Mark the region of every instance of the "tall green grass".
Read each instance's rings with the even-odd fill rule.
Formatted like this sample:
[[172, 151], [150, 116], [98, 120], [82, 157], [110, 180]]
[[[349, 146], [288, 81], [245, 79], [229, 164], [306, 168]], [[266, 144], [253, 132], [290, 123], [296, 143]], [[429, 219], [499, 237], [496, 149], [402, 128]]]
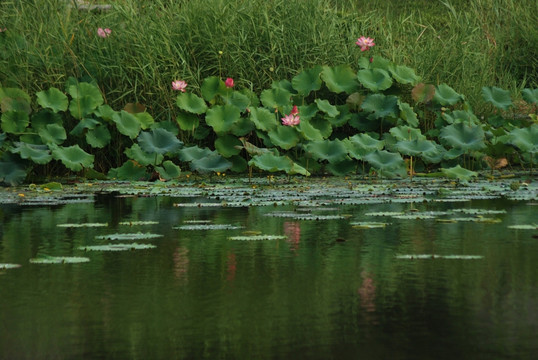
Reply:
[[[61, 88], [69, 76], [94, 80], [101, 88], [109, 104], [119, 109], [129, 102], [142, 102], [157, 119], [174, 118], [176, 96], [171, 89], [171, 81], [175, 79], [187, 80], [190, 90], [197, 91], [206, 76], [234, 77], [238, 87], [247, 87], [258, 92], [270, 86], [274, 80], [290, 79], [303, 69], [316, 65], [356, 64], [362, 52], [354, 43], [361, 34], [375, 38], [376, 45], [370, 52], [416, 69], [426, 82], [447, 84], [466, 96], [477, 112], [490, 110], [481, 98], [480, 89], [484, 86], [496, 86], [511, 90], [515, 96], [522, 87], [537, 87], [538, 43], [538, 28], [534, 17], [538, 10], [536, 0], [407, 1], [343, 0], [156, 0], [150, 1], [128, 0], [110, 1], [114, 6], [112, 10], [103, 12], [78, 11], [68, 5], [66, 0], [3, 0], [0, 4], [0, 28], [7, 28], [0, 35], [0, 86], [21, 87], [31, 93], [52, 86]], [[97, 27], [112, 28], [112, 35], [105, 39], [97, 37]]]

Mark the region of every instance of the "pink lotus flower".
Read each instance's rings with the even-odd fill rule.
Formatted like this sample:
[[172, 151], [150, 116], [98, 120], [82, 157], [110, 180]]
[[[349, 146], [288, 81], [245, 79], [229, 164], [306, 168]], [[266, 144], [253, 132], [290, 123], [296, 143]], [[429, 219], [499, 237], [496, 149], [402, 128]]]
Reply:
[[286, 117], [281, 118], [282, 124], [286, 126], [294, 126], [299, 124], [300, 122], [300, 117], [297, 115], [292, 114], [290, 113], [291, 114], [284, 116]]
[[233, 78], [227, 78], [225, 81], [225, 86], [228, 88], [232, 88], [234, 86], [234, 82]]
[[98, 36], [104, 38], [108, 37], [111, 33], [112, 32], [111, 29], [107, 28], [98, 28], [97, 31]]
[[299, 112], [297, 107], [298, 106], [294, 105], [290, 114], [294, 115], [298, 115]]
[[172, 82], [172, 89], [175, 90], [183, 92], [187, 91], [184, 89], [187, 87], [187, 83], [185, 81], [181, 80], [176, 80]]
[[366, 51], [370, 49], [371, 47], [375, 46], [374, 39], [367, 37], [362, 36], [357, 40], [356, 44], [361, 47], [361, 51]]

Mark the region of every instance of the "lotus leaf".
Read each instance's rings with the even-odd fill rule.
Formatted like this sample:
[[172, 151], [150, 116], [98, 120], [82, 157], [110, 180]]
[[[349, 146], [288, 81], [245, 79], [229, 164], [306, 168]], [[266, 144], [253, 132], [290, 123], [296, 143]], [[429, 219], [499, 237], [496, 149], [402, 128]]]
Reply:
[[57, 224], [57, 227], [72, 228], [91, 227], [108, 227], [108, 223], [60, 223], [62, 224]]
[[275, 155], [271, 153], [266, 153], [259, 155], [255, 155], [248, 163], [249, 166], [254, 166], [262, 170], [273, 172], [283, 171], [287, 173], [291, 169], [293, 162], [289, 157], [285, 156], [281, 156]]
[[138, 112], [134, 114], [133, 114], [137, 119], [142, 129], [145, 130], [151, 127], [155, 122], [152, 116], [148, 113], [144, 111], [145, 112]]
[[209, 102], [213, 100], [217, 95], [221, 95], [225, 94], [227, 89], [224, 83], [220, 78], [215, 76], [211, 76], [204, 79], [201, 88], [201, 92], [204, 99]]
[[240, 117], [238, 121], [234, 123], [230, 131], [233, 135], [238, 136], [245, 136], [252, 132], [254, 129], [255, 131], [255, 126], [251, 120], [250, 122], [250, 119], [246, 117]]
[[524, 128], [516, 129], [512, 130], [509, 135], [510, 139], [510, 143], [518, 147], [521, 151], [530, 153], [534, 153], [538, 152], [538, 124], [534, 124], [528, 128]]
[[356, 170], [356, 162], [348, 158], [342, 161], [334, 163], [330, 163], [326, 165], [326, 169], [330, 171], [330, 173], [336, 176], [344, 176]]
[[375, 229], [384, 228], [388, 225], [390, 225], [388, 223], [380, 222], [351, 222], [350, 224], [353, 228], [362, 229]]
[[66, 147], [55, 147], [52, 151], [52, 155], [54, 159], [59, 160], [68, 168], [73, 171], [79, 171], [85, 168], [93, 168], [94, 155], [89, 154], [83, 150], [77, 145]]
[[181, 175], [181, 171], [180, 167], [175, 164], [171, 161], [167, 160], [163, 162], [162, 167], [156, 166], [155, 169], [159, 174], [161, 179], [169, 180], [177, 178]]
[[348, 106], [346, 105], [338, 105], [336, 107], [339, 113], [334, 117], [325, 117], [325, 119], [329, 121], [331, 125], [331, 127], [341, 127], [345, 125], [354, 115], [357, 115], [351, 113]]
[[484, 132], [480, 126], [469, 126], [463, 123], [457, 123], [444, 127], [441, 131], [439, 136], [445, 143], [454, 148], [463, 150], [465, 152], [472, 150], [478, 150], [482, 149], [486, 146], [484, 142], [485, 138]]
[[240, 229], [243, 227], [241, 226], [234, 225], [228, 224], [192, 224], [190, 225], [183, 225], [176, 227], [174, 227], [174, 229], [185, 230], [196, 230], [194, 231], [203, 230], [231, 230]]
[[433, 99], [434, 97], [435, 92], [435, 88], [433, 85], [429, 84], [419, 83], [413, 89], [411, 93], [413, 100], [419, 103], [427, 103]]
[[413, 140], [409, 140], [401, 141], [397, 142], [396, 147], [399, 152], [403, 154], [411, 156], [424, 155], [430, 158], [438, 154], [439, 153], [438, 149], [432, 141], [423, 139], [415, 139]]
[[97, 239], [106, 240], [116, 240], [120, 241], [127, 240], [139, 240], [159, 238], [165, 236], [161, 234], [147, 233], [143, 233], [139, 232], [137, 233], [122, 233], [110, 234], [98, 236], [94, 237]]
[[194, 131], [199, 125], [199, 117], [194, 114], [180, 111], [177, 116], [176, 120], [181, 130], [188, 131]]
[[14, 264], [4, 263], [0, 263], [0, 270], [11, 269], [19, 268], [22, 266], [19, 264]]
[[339, 111], [335, 106], [330, 104], [328, 100], [325, 100], [315, 99], [315, 102], [320, 110], [326, 113], [328, 116], [333, 117], [337, 116], [340, 112]]
[[190, 162], [194, 160], [198, 160], [213, 155], [217, 155], [216, 153], [211, 150], [207, 148], [201, 148], [197, 146], [194, 146], [190, 147], [184, 148], [180, 150], [179, 149], [178, 156], [181, 161], [188, 162]]
[[389, 66], [389, 70], [393, 78], [398, 82], [402, 84], [407, 84], [416, 85], [420, 81], [420, 77], [416, 75], [413, 69], [406, 66], [400, 65], [396, 65], [392, 64]]
[[403, 168], [405, 171], [405, 163], [402, 157], [397, 153], [392, 153], [385, 150], [376, 150], [364, 156], [363, 159], [367, 161], [371, 166], [383, 173], [390, 172], [399, 171]]
[[365, 133], [357, 134], [343, 141], [343, 142], [346, 147], [348, 152], [353, 158], [361, 160], [366, 155], [376, 150], [382, 150], [384, 146], [384, 141], [375, 139]]
[[[175, 136], [179, 136], [179, 130], [176, 124], [171, 120], [162, 120], [152, 124], [151, 129], [158, 129], [156, 128], [164, 129], [171, 133]], [[196, 130], [195, 133], [196, 135]]]
[[109, 177], [115, 177], [121, 180], [129, 180], [131, 181], [144, 180], [148, 178], [148, 175], [145, 167], [131, 160], [127, 160], [120, 168], [111, 169], [109, 173]]
[[303, 118], [297, 128], [300, 132], [303, 137], [307, 140], [314, 141], [319, 141], [324, 140], [324, 137], [320, 130], [312, 126], [312, 125], [309, 120]]
[[77, 249], [85, 251], [122, 251], [139, 250], [156, 248], [156, 246], [151, 244], [142, 244], [132, 243], [130, 244], [115, 244], [101, 245], [85, 246], [81, 246]]
[[108, 104], [106, 104], [98, 107], [94, 112], [94, 114], [98, 117], [102, 118], [104, 120], [108, 121], [112, 121], [112, 120], [114, 116], [117, 112], [111, 108]]
[[462, 166], [458, 165], [457, 166], [450, 168], [447, 169], [443, 168], [441, 170], [445, 176], [449, 177], [450, 178], [454, 178], [460, 180], [464, 180], [466, 181], [471, 179], [471, 177], [475, 177], [478, 176], [478, 172], [471, 171], [461, 167]]
[[388, 96], [381, 94], [371, 94], [366, 97], [361, 105], [361, 108], [366, 111], [373, 112], [374, 118], [379, 119], [389, 117], [397, 117], [398, 109], [397, 105], [398, 103], [398, 97], [390, 95]]
[[343, 142], [337, 139], [335, 140], [330, 140], [314, 141], [307, 143], [304, 147], [307, 152], [311, 153], [314, 158], [320, 160], [326, 160], [330, 163], [337, 163], [342, 161], [347, 158], [347, 149]]
[[202, 158], [191, 161], [190, 166], [192, 170], [200, 173], [215, 172], [224, 172], [232, 167], [232, 163], [220, 155], [216, 154]]
[[507, 110], [513, 105], [510, 96], [510, 92], [497, 87], [482, 87], [482, 95], [484, 100], [492, 104], [496, 107], [503, 110]]
[[283, 149], [288, 150], [297, 145], [299, 138], [298, 133], [294, 127], [286, 126], [278, 126], [276, 129], [272, 130], [268, 133], [270, 139], [272, 143], [278, 146]]
[[68, 107], [68, 99], [66, 95], [56, 88], [53, 87], [45, 91], [40, 91], [36, 93], [37, 99], [38, 104], [45, 108], [51, 109], [55, 113], [62, 111], [66, 111]]
[[538, 225], [534, 224], [535, 225], [525, 224], [522, 224], [518, 225], [512, 225], [508, 226], [509, 229], [522, 230], [538, 230]]
[[315, 66], [317, 67], [303, 71], [297, 75], [292, 79], [292, 85], [295, 90], [301, 95], [306, 97], [311, 93], [309, 92], [320, 90], [322, 82], [320, 77], [321, 71], [324, 69], [320, 66]]
[[66, 140], [67, 136], [66, 132], [63, 126], [58, 124], [49, 124], [39, 129], [38, 133], [42, 141], [46, 144], [50, 143], [59, 144]]
[[93, 99], [93, 102], [98, 103], [96, 107], [100, 105], [104, 102], [101, 92], [97, 86], [93, 84], [85, 82], [82, 82], [68, 86], [68, 92], [70, 96], [74, 99], [79, 99], [87, 96]]
[[339, 93], [344, 92], [350, 94], [358, 90], [358, 83], [356, 79], [356, 75], [353, 71], [350, 66], [346, 65], [341, 65], [334, 67], [324, 66], [321, 73], [321, 77], [326, 84], [327, 88], [331, 91], [335, 93]]
[[287, 236], [281, 235], [251, 235], [247, 236], [233, 236], [228, 238], [229, 240], [250, 241], [271, 240], [276, 240], [287, 239]]
[[0, 182], [3, 182], [11, 186], [15, 186], [23, 182], [26, 178], [27, 174], [22, 165], [17, 161], [17, 157], [14, 156], [9, 153], [5, 152], [2, 156], [0, 160]]
[[149, 153], [166, 154], [166, 153], [175, 154], [183, 146], [183, 142], [180, 141], [175, 135], [168, 131], [164, 129], [160, 128], [156, 128], [149, 132], [141, 132], [138, 138], [138, 142], [140, 146], [145, 152]]
[[420, 129], [414, 128], [407, 126], [397, 126], [399, 127], [394, 127], [389, 130], [389, 132], [392, 136], [398, 140], [416, 140], [414, 139], [423, 140], [427, 138], [423, 135], [422, 136]]
[[202, 114], [206, 112], [208, 108], [204, 100], [196, 95], [191, 93], [182, 93], [177, 96], [176, 104], [179, 108], [190, 113], [198, 114]]
[[224, 99], [225, 103], [227, 104], [236, 106], [242, 112], [250, 105], [250, 101], [249, 97], [237, 91], [233, 91], [229, 96], [225, 96]]
[[35, 145], [23, 142], [15, 142], [16, 147], [10, 149], [12, 153], [18, 153], [22, 159], [29, 159], [38, 164], [46, 164], [52, 160], [52, 156], [49, 149], [46, 145]]
[[255, 125], [257, 129], [264, 131], [269, 131], [277, 127], [278, 123], [274, 113], [271, 113], [268, 109], [264, 108], [258, 108], [250, 107], [250, 119]]
[[278, 88], [268, 89], [264, 90], [261, 94], [260, 99], [262, 103], [266, 108], [273, 109], [281, 107], [289, 106], [292, 93], [284, 89]]
[[232, 168], [231, 166], [230, 170], [236, 173], [241, 173], [246, 171], [248, 166], [247, 161], [245, 158], [239, 155], [236, 155], [226, 159], [232, 163]]
[[392, 86], [392, 80], [388, 72], [382, 69], [374, 68], [376, 69], [365, 69], [358, 71], [357, 78], [363, 86], [372, 91], [377, 92], [388, 89]]
[[530, 104], [534, 104], [538, 103], [538, 88], [534, 89], [526, 88], [522, 90], [522, 96], [525, 101]]
[[445, 84], [441, 84], [435, 88], [435, 93], [433, 99], [435, 102], [443, 106], [454, 105], [460, 101], [464, 100], [464, 95], [459, 94], [455, 91], [449, 86]]
[[225, 135], [218, 137], [215, 141], [215, 148], [220, 154], [226, 158], [228, 158], [234, 155], [238, 155], [241, 151], [242, 145], [241, 141], [236, 137], [232, 135]]
[[[448, 122], [446, 123], [452, 124], [458, 122], [462, 122], [468, 125], [478, 125], [480, 122], [478, 118], [472, 112], [463, 110], [456, 110], [451, 112], [446, 112], [442, 114], [443, 119]], [[502, 121], [504, 124], [504, 119]]]
[[418, 127], [419, 123], [419, 121], [416, 114], [411, 106], [407, 103], [398, 101], [398, 106], [400, 110], [400, 118], [407, 122], [408, 125], [414, 127]]
[[12, 110], [8, 111], [2, 113], [1, 120], [1, 128], [4, 132], [9, 133], [21, 133], [25, 131], [29, 124], [29, 116], [27, 112], [21, 111]]
[[26, 103], [25, 107], [29, 107], [31, 103], [31, 99], [29, 95], [23, 90], [18, 88], [4, 88], [0, 87], [0, 108], [2, 112], [13, 110], [13, 109], [9, 107], [10, 101], [5, 100], [15, 100], [22, 103]]
[[160, 165], [164, 158], [163, 154], [148, 153], [141, 149], [139, 145], [135, 143], [131, 147], [126, 149], [124, 152], [130, 159], [134, 160], [140, 164], [144, 166], [151, 165]]
[[313, 103], [306, 105], [298, 106], [299, 114], [301, 121], [306, 120], [312, 119], [318, 112], [319, 110], [317, 104]]
[[86, 140], [88, 144], [95, 148], [102, 148], [109, 144], [111, 139], [111, 135], [106, 124], [101, 124], [93, 129], [89, 130], [86, 134]]
[[141, 128], [141, 125], [139, 121], [134, 115], [123, 110], [119, 113], [114, 114], [112, 119], [115, 123], [117, 128], [120, 133], [127, 136], [132, 139], [136, 138], [140, 132]]
[[91, 260], [89, 258], [85, 257], [71, 257], [51, 256], [41, 256], [43, 257], [29, 259], [29, 262], [35, 264], [68, 264], [83, 263], [88, 262]]
[[62, 118], [60, 114], [55, 113], [50, 110], [46, 109], [41, 109], [40, 111], [32, 115], [31, 121], [31, 125], [33, 129], [37, 131], [42, 128], [49, 124], [55, 124], [62, 125]]
[[224, 133], [230, 131], [232, 127], [240, 118], [240, 109], [233, 105], [216, 105], [211, 108], [207, 111], [206, 118], [206, 123], [212, 127], [214, 131], [218, 134]]

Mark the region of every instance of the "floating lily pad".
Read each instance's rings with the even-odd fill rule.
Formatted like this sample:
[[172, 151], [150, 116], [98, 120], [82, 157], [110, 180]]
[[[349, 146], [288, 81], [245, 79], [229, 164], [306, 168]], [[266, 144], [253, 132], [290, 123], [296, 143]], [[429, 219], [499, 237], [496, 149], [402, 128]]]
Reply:
[[69, 264], [89, 262], [90, 260], [89, 258], [85, 257], [65, 257], [45, 256], [43, 257], [33, 258], [29, 260], [30, 263], [37, 264]]
[[390, 217], [393, 216], [404, 215], [404, 212], [393, 212], [387, 211], [389, 212], [373, 212], [367, 213], [364, 215], [369, 216], [386, 216]]
[[248, 236], [236, 236], [228, 237], [229, 240], [250, 241], [271, 240], [276, 240], [287, 239], [287, 236], [279, 235], [252, 235]]
[[524, 230], [538, 230], [538, 225], [525, 224], [522, 224], [518, 225], [512, 225], [508, 226], [509, 229]]
[[225, 206], [224, 204], [219, 202], [219, 203], [199, 202], [195, 202], [197, 203], [174, 203], [173, 206], [178, 207], [220, 207]]
[[146, 233], [142, 233], [138, 232], [140, 233], [120, 233], [104, 235], [100, 236], [96, 236], [96, 239], [117, 240], [137, 240], [150, 239], [157, 238], [165, 236], [161, 234]]
[[475, 255], [447, 255], [425, 254], [405, 254], [403, 255], [396, 255], [397, 260], [398, 259], [408, 259], [412, 260], [417, 259], [453, 259], [468, 260], [483, 259], [483, 256]]
[[351, 222], [350, 225], [352, 225], [353, 228], [364, 229], [384, 228], [388, 225], [390, 225], [388, 223], [380, 222]]
[[120, 222], [119, 225], [127, 225], [131, 226], [142, 225], [152, 225], [160, 223], [157, 221], [123, 221], [125, 222]]
[[174, 229], [187, 230], [231, 230], [244, 228], [242, 226], [238, 226], [229, 224], [192, 224], [190, 225], [183, 225], [175, 227], [173, 227]]
[[467, 209], [461, 208], [463, 209], [454, 209], [451, 211], [456, 212], [461, 212], [467, 214], [477, 215], [494, 214], [503, 214], [507, 213], [506, 210], [500, 210], [480, 209]]
[[206, 224], [211, 223], [211, 220], [185, 220], [184, 223], [193, 224]]
[[146, 244], [142, 244], [132, 243], [130, 244], [114, 244], [102, 245], [82, 246], [77, 249], [87, 251], [118, 251], [139, 250], [156, 248], [156, 245]]
[[108, 225], [108, 223], [64, 223], [62, 224], [57, 224], [58, 227], [77, 228], [80, 227], [107, 227]]
[[1, 263], [0, 264], [0, 270], [6, 269], [10, 269], [19, 268], [22, 266], [19, 264]]

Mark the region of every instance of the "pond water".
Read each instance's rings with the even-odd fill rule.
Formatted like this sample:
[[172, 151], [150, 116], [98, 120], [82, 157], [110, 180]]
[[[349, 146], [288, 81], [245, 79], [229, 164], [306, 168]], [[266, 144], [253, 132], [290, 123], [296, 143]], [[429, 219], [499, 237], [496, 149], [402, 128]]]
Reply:
[[[362, 192], [354, 186], [335, 188], [329, 196], [311, 195], [312, 187], [269, 189], [249, 185], [229, 191], [225, 186], [210, 188], [193, 187], [162, 191], [151, 196], [113, 190], [84, 198], [71, 197], [66, 201], [25, 204], [21, 195], [0, 205], [0, 270], [0, 359], [94, 359], [98, 358], [163, 359], [301, 359], [361, 358], [374, 359], [533, 359], [538, 349], [538, 255], [536, 189], [528, 200], [500, 196], [439, 199], [443, 191], [428, 192], [408, 189], [399, 193], [370, 187]], [[111, 244], [147, 244], [155, 247], [122, 251], [96, 251], [83, 247]], [[43, 264], [32, 262], [47, 256], [82, 257], [90, 261], [77, 263]], [[254, 203], [239, 207], [234, 201], [250, 202], [254, 193], [274, 204]], [[361, 201], [349, 201], [348, 190], [361, 195]], [[329, 194], [322, 182], [315, 186]], [[7, 264], [19, 264], [18, 268], [8, 268]], [[512, 225], [528, 225], [517, 230]], [[287, 201], [284, 195], [298, 197]]]

